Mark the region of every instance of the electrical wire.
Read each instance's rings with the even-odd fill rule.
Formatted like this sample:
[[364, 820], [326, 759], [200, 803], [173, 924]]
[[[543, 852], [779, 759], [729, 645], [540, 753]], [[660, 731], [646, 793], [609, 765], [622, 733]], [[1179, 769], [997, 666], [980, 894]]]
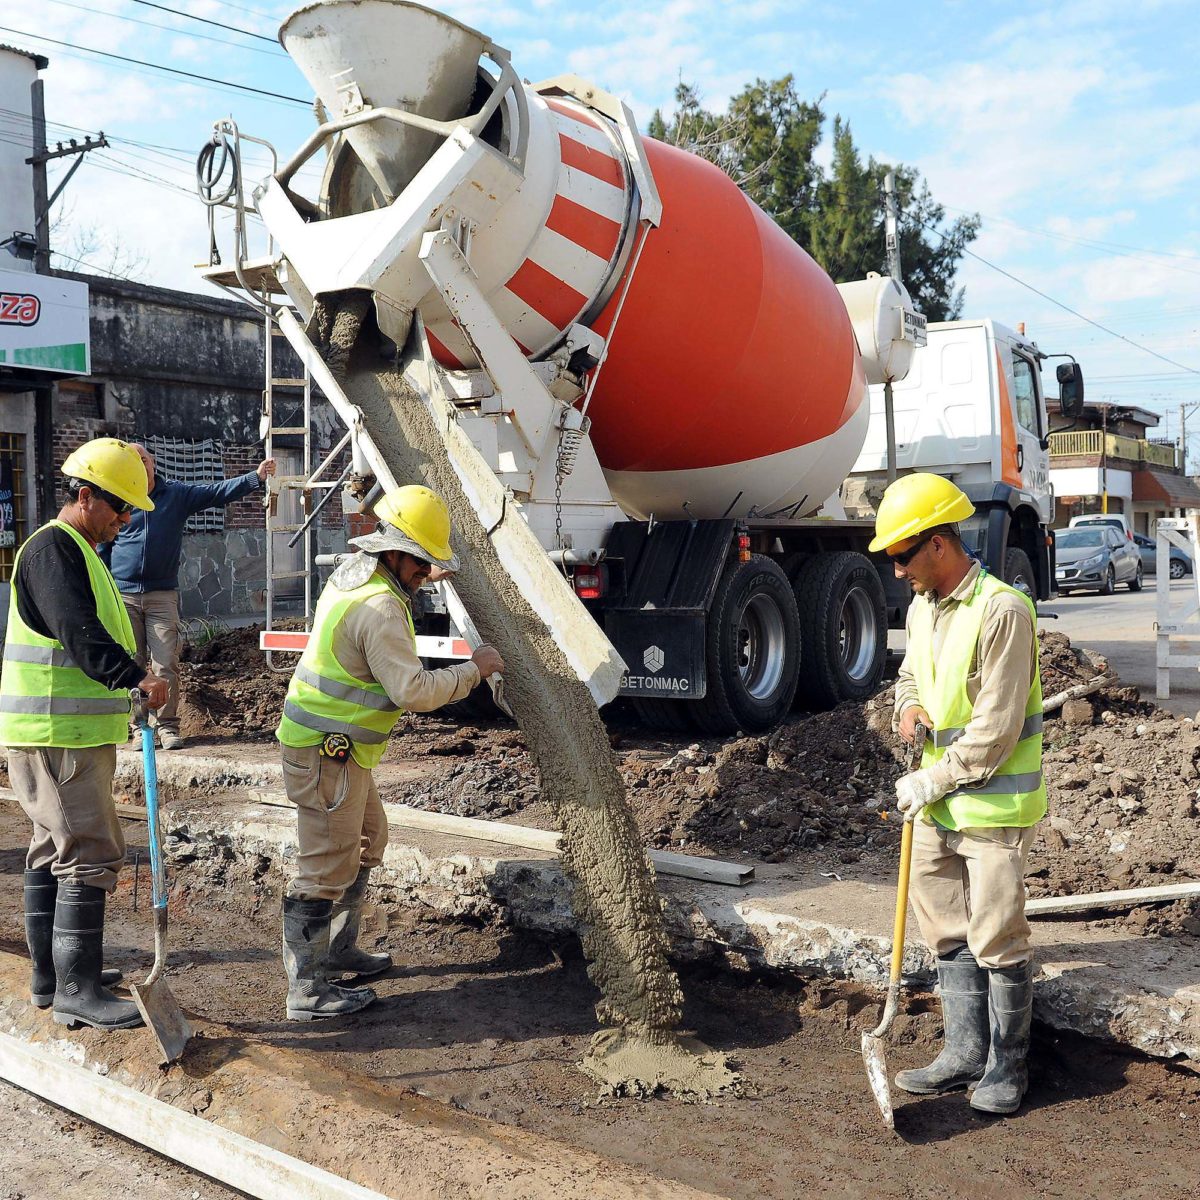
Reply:
[[[250, 52], [282, 58], [289, 57], [281, 50], [274, 51], [242, 44], [231, 40], [200, 33], [185, 33], [174, 26], [139, 19], [122, 13], [99, 9], [94, 9], [73, 3], [69, 0], [50, 0], [48, 2], [96, 16], [106, 16], [181, 36], [215, 43]], [[262, 36], [255, 34], [247, 34], [252, 37]], [[176, 12], [176, 10], [166, 9], [163, 11]], [[181, 13], [182, 17], [190, 15]], [[204, 20], [201, 18], [192, 18], [196, 20]], [[267, 42], [273, 39], [264, 38]], [[225, 28], [234, 28], [227, 26], [221, 26]]]
[[223, 80], [133, 58], [31, 33], [10, 27], [0, 25], [0, 31], [47, 42], [54, 45], [93, 54], [157, 71], [161, 71], [204, 83], [230, 88], [264, 97], [277, 99], [309, 107], [310, 101], [230, 81]]
[[[1193, 368], [1168, 357], [1124, 335], [1081, 313], [964, 246], [960, 248], [962, 253], [982, 263], [1030, 291], [1088, 324], [1122, 341], [1139, 350], [1178, 368], [1183, 372], [1200, 376], [1200, 368]], [[944, 242], [949, 240], [949, 235], [943, 233], [931, 224], [922, 223], [924, 228], [940, 237]]]
[[273, 38], [221, 22], [202, 17], [147, 0], [133, 0], [134, 3], [160, 10], [181, 17], [231, 31], [270, 43], [277, 44]]

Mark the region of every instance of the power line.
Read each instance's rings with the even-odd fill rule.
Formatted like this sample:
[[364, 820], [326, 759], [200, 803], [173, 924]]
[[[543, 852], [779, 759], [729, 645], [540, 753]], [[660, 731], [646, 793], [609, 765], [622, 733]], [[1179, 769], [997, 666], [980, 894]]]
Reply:
[[0, 25], [0, 30], [26, 38], [32, 38], [70, 49], [83, 51], [130, 64], [169, 73], [190, 79], [302, 105], [309, 107], [309, 101], [303, 99], [269, 91], [230, 81], [222, 80], [155, 63], [149, 63], [129, 57], [35, 34], [10, 27]]
[[[179, 35], [224, 45], [251, 52], [284, 58], [288, 56], [281, 51], [273, 51], [245, 45], [231, 40], [200, 33], [184, 34], [177, 27], [139, 19], [126, 14], [99, 9], [93, 9], [73, 3], [69, 0], [50, 0], [50, 2], [91, 15], [105, 16]], [[255, 34], [247, 34], [253, 37], [262, 36]], [[174, 12], [175, 10], [167, 9], [163, 11]], [[145, 0], [136, 0], [136, 2], [145, 2]], [[156, 4], [151, 7], [161, 7]], [[203, 18], [193, 18], [199, 21]], [[221, 26], [225, 28], [234, 28], [227, 26]], [[177, 14], [185, 16], [189, 14]]]
[[[975, 259], [1049, 302], [1087, 323], [1118, 339], [1191, 375], [1200, 375], [1200, 369], [1190, 367], [1159, 353], [1088, 317], [979, 255], [975, 252], [963, 246], [961, 252]], [[923, 227], [935, 234], [944, 242], [948, 240], [948, 236], [930, 224], [922, 223]]]
[[238, 33], [242, 35], [275, 44], [275, 39], [218, 21], [205, 18], [160, 4], [151, 2], [151, 0], [134, 0], [134, 3], [160, 10], [181, 17]]

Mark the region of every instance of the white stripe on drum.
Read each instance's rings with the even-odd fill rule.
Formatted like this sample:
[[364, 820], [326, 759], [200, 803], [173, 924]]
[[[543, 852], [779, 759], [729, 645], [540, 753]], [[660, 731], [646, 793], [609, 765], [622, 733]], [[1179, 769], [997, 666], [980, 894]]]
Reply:
[[593, 294], [603, 277], [608, 265], [605, 260], [565, 237], [550, 229], [542, 229], [526, 257], [585, 295]]
[[552, 110], [558, 132], [564, 136], [580, 142], [592, 149], [603, 153], [615, 159], [617, 157], [613, 149], [613, 144], [603, 131], [587, 123], [570, 118]]
[[625, 194], [622, 190], [580, 170], [564, 165], [560, 168], [557, 192], [585, 208], [606, 217], [619, 225], [623, 223], [626, 209]]
[[560, 330], [523, 300], [505, 287], [494, 293], [491, 300], [497, 314], [507, 330], [514, 339], [533, 353], [539, 352], [559, 336]]

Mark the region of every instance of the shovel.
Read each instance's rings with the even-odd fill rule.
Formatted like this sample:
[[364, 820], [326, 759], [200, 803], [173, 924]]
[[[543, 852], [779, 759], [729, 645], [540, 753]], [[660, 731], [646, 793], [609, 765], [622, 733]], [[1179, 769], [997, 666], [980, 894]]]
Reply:
[[143, 982], [132, 986], [130, 990], [147, 1027], [151, 1030], [159, 1049], [160, 1063], [165, 1065], [178, 1060], [193, 1032], [163, 975], [166, 966], [168, 917], [166, 880], [161, 848], [154, 732], [150, 727], [143, 702], [146, 697], [137, 689], [131, 689], [142, 742], [144, 781], [152, 881], [152, 902], [155, 920], [155, 958], [152, 970]]
[[[898, 1006], [907, 917], [909, 883], [914, 823], [906, 820], [903, 824], [889, 985], [883, 1016], [875, 1030], [862, 1033], [861, 1050], [869, 1081], [886, 1127], [894, 1130], [894, 1116], [891, 1100], [884, 1039], [890, 1031]], [[926, 726], [918, 722], [915, 727], [913, 745], [909, 760], [910, 772], [919, 765], [928, 731]]]

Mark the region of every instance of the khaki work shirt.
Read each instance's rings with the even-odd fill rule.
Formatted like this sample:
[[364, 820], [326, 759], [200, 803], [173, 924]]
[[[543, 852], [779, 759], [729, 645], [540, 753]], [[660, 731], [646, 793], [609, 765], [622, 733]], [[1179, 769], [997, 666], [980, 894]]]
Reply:
[[[948, 789], [986, 782], [1014, 750], [1023, 724], [1030, 690], [1038, 669], [1036, 632], [1025, 602], [1006, 592], [989, 599], [965, 687], [974, 710], [964, 732], [931, 769]], [[946, 598], [936, 598], [931, 594], [914, 597], [905, 630], [910, 636], [912, 613], [918, 604], [934, 604], [932, 648], [936, 663], [963, 599], [971, 595], [982, 568], [974, 562], [961, 582]], [[895, 730], [906, 707], [923, 704], [906, 654], [897, 678], [893, 725]]]
[[409, 711], [429, 712], [466, 697], [480, 681], [479, 669], [469, 660], [435, 670], [425, 670], [416, 653], [408, 618], [408, 605], [401, 597], [389, 592], [377, 594], [350, 607], [335, 632], [332, 651], [344, 669], [355, 678], [379, 683], [395, 705]]

